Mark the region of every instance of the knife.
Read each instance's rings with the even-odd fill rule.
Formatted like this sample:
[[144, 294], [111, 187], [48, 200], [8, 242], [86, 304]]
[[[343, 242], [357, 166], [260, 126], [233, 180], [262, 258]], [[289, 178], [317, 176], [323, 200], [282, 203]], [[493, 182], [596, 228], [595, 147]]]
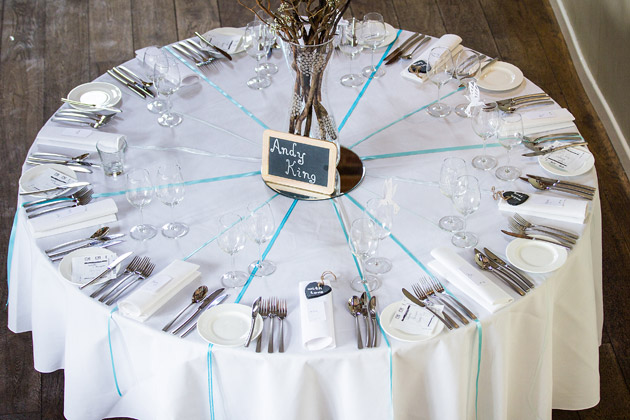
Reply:
[[562, 243], [542, 238], [537, 238], [529, 235], [516, 233], [503, 230], [500, 231], [505, 234], [513, 237], [525, 239], [545, 242], [564, 247], [570, 250], [572, 249], [572, 246], [567, 244], [562, 244]]
[[517, 277], [530, 288], [535, 288], [534, 284], [525, 276], [520, 273], [514, 269], [506, 262], [499, 257], [487, 248], [484, 248], [484, 251], [489, 260], [504, 268]]
[[83, 187], [91, 184], [89, 182], [81, 181], [79, 182], [70, 183], [46, 189], [41, 190], [29, 191], [25, 191], [19, 192], [19, 195], [27, 195], [36, 194], [54, 191], [58, 189], [66, 189], [78, 187]]
[[195, 31], [195, 34], [199, 39], [210, 47], [214, 49], [225, 57], [229, 60], [232, 61], [232, 59], [231, 55], [222, 49], [214, 45], [199, 33]]
[[252, 318], [249, 332], [245, 347], [248, 347], [251, 341], [256, 321], [260, 307], [261, 297], [258, 297], [254, 302], [252, 305]]
[[226, 289], [220, 288], [213, 292], [213, 293], [206, 297], [198, 307], [194, 313], [182, 324], [176, 329], [172, 333], [174, 336], [180, 332], [197, 317], [197, 315], [203, 311], [209, 305]]
[[494, 58], [485, 64], [481, 66], [481, 67], [478, 74], [481, 75], [484, 69], [496, 62], [498, 59], [498, 57], [497, 57], [495, 58]]
[[[230, 294], [226, 294], [220, 296], [209, 305], [206, 309], [207, 310], [218, 305], [224, 301], [229, 295]], [[194, 322], [189, 329], [184, 332], [180, 337], [180, 338], [184, 338], [185, 337], [196, 328], [198, 322]]]
[[35, 161], [49, 163], [55, 163], [62, 162], [68, 165], [73, 165], [100, 168], [101, 166], [97, 164], [85, 161], [75, 160], [66, 158], [40, 157], [44, 155], [38, 154], [32, 154], [27, 158]]
[[525, 283], [519, 278], [512, 273], [504, 270], [502, 266], [497, 263], [492, 259], [489, 256], [487, 260], [491, 268], [502, 275], [508, 278], [512, 282], [518, 286], [522, 291], [526, 293], [530, 291], [531, 287]]
[[442, 322], [449, 330], [453, 330], [453, 326], [448, 322], [440, 315], [430, 307], [426, 305], [417, 298], [407, 290], [404, 288], [402, 288], [402, 291], [405, 296], [415, 304], [428, 310]]
[[135, 73], [123, 65], [121, 65], [117, 66], [118, 69], [123, 71], [131, 77], [136, 79], [139, 83], [141, 88], [153, 97], [153, 93], [149, 88], [154, 85], [153, 84], [152, 82], [148, 82], [144, 80], [139, 76]]
[[105, 270], [91, 281], [79, 287], [81, 290], [93, 284], [105, 276], [113, 270], [119, 265], [126, 259], [134, 253], [130, 251], [123, 254], [114, 260], [111, 264], [107, 266]]
[[119, 77], [116, 73], [111, 70], [107, 70], [107, 73], [112, 77], [127, 87], [142, 98], [146, 100], [146, 94], [140, 89], [136, 86], [130, 83]]
[[553, 147], [548, 149], [522, 154], [522, 156], [529, 157], [539, 156], [544, 155], [555, 152], [555, 151], [568, 148], [585, 145], [588, 145], [588, 142], [576, 142], [578, 143], [574, 143]]
[[[99, 244], [90, 245], [90, 247], [99, 248], [108, 248], [115, 245], [125, 242], [126, 241], [118, 239], [116, 240], [111, 240], [103, 242]], [[55, 262], [60, 260], [64, 258], [67, 254], [63, 254], [49, 259], [51, 259], [51, 261]]]
[[88, 173], [93, 173], [93, 171], [86, 167], [67, 161], [46, 160], [42, 160], [35, 158], [27, 158], [26, 164], [35, 165], [44, 165], [50, 163], [62, 165], [67, 167], [75, 172]]
[[156, 96], [149, 90], [141, 83], [140, 83], [136, 80], [130, 77], [119, 69], [118, 67], [113, 67], [112, 69], [114, 73], [115, 73], [127, 82], [141, 90], [144, 94], [149, 96], [153, 98]]
[[114, 107], [105, 106], [87, 103], [82, 102], [73, 100], [66, 98], [61, 98], [61, 101], [70, 104], [85, 107], [92, 108], [95, 110], [105, 110], [117, 113], [119, 113], [123, 112], [121, 109]]
[[432, 39], [424, 35], [418, 34], [412, 41], [405, 45], [400, 47], [400, 51], [391, 56], [385, 63], [385, 65], [393, 64], [393, 63], [397, 62], [406, 51], [412, 48], [419, 42], [425, 39]]
[[73, 247], [69, 247], [61, 251], [51, 252], [47, 254], [48, 257], [52, 259], [52, 258], [65, 255], [78, 249], [95, 246], [106, 243], [125, 236], [125, 233], [117, 233], [119, 234], [114, 234], [102, 237], [101, 238], [92, 240], [84, 244], [80, 244]]
[[418, 33], [414, 33], [408, 38], [398, 47], [387, 56], [385, 57], [384, 61], [388, 61], [395, 57], [396, 56], [402, 53], [403, 49], [404, 49], [412, 42], [416, 40], [420, 37], [422, 36], [422, 35]]
[[536, 179], [545, 182], [550, 183], [556, 186], [556, 184], [569, 186], [578, 188], [582, 189], [586, 192], [593, 194], [596, 190], [596, 188], [581, 184], [577, 183], [544, 177], [529, 174], [525, 175], [530, 178]]

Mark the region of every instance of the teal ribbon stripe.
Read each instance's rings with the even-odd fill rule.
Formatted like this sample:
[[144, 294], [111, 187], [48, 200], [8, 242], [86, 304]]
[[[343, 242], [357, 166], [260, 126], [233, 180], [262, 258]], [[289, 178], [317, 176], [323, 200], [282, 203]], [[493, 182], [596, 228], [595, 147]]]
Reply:
[[110, 313], [108, 319], [107, 327], [108, 333], [108, 342], [110, 358], [113, 373], [113, 377], [116, 389], [119, 396], [122, 396], [122, 394], [118, 383], [116, 369], [114, 360], [114, 356], [112, 348], [111, 335], [111, 321], [114, 313], [119, 310], [117, 305]]
[[20, 210], [16, 210], [13, 220], [12, 227], [9, 240], [7, 254], [7, 300], [5, 306], [7, 309], [9, 302], [9, 298], [11, 269], [13, 253], [14, 252], [15, 236], [17, 230], [18, 212]]
[[[381, 159], [402, 157], [427, 154], [448, 152], [455, 151], [468, 150], [479, 149], [483, 148], [483, 144], [477, 144], [473, 145], [459, 146], [440, 148], [428, 149], [394, 153], [366, 156], [361, 157], [361, 161], [367, 161]], [[485, 145], [488, 147], [499, 147], [502, 146], [498, 143], [490, 143]]]

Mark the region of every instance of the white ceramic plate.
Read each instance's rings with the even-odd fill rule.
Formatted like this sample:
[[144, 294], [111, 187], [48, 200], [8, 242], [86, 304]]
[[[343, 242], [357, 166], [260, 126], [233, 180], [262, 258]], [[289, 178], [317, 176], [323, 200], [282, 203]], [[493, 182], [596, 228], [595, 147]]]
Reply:
[[498, 61], [491, 65], [483, 71], [481, 76], [477, 81], [477, 85], [482, 89], [489, 91], [504, 91], [513, 89], [519, 86], [524, 79], [521, 70], [515, 66], [509, 63]]
[[396, 38], [397, 31], [394, 27], [387, 23], [385, 23], [386, 33], [386, 35], [383, 41], [379, 44], [377, 48], [382, 48], [386, 47], [392, 43]]
[[[78, 86], [71, 90], [68, 95], [68, 99], [85, 103], [97, 105], [97, 107], [112, 107], [117, 105], [120, 101], [122, 97], [121, 89], [109, 83], [101, 82], [90, 82]], [[78, 105], [68, 104], [77, 109], [84, 109], [97, 110], [97, 108], [91, 107], [86, 107]]]
[[[105, 248], [83, 248], [74, 251], [68, 254], [61, 260], [59, 265], [58, 270], [61, 276], [70, 282], [74, 284], [80, 285], [82, 283], [74, 282], [72, 279], [72, 260], [74, 257], [78, 257], [98, 255], [115, 255], [115, 253]], [[120, 265], [114, 270], [117, 274], [121, 266]]]
[[593, 155], [586, 148], [582, 147], [576, 147], [581, 150], [588, 152], [587, 158], [580, 167], [572, 171], [563, 170], [551, 164], [545, 160], [545, 156], [539, 156], [538, 161], [541, 167], [548, 172], [555, 175], [562, 176], [576, 176], [581, 175], [587, 172], [593, 168], [595, 160]]
[[412, 335], [399, 330], [391, 325], [391, 322], [397, 310], [400, 306], [402, 301], [398, 301], [391, 304], [384, 308], [380, 315], [380, 322], [383, 329], [387, 335], [398, 340], [406, 342], [417, 342], [427, 340], [437, 335], [442, 331], [444, 324], [439, 322], [431, 335]]
[[[547, 273], [555, 270], [561, 267], [567, 261], [568, 252], [564, 247], [546, 242], [518, 238], [510, 242], [506, 249], [506, 255], [509, 262], [516, 267], [524, 271], [531, 273]], [[532, 236], [548, 239], [552, 239], [544, 236], [534, 235]]]
[[[78, 181], [76, 173], [66, 166], [55, 164], [42, 164], [34, 167], [26, 171], [19, 179], [19, 186], [21, 191], [30, 191], [36, 189], [43, 189], [50, 188], [55, 185], [62, 185]], [[29, 194], [34, 197], [52, 197], [63, 190], [57, 189], [57, 190], [45, 193]], [[51, 174], [51, 170], [57, 172], [63, 176], [61, 177], [55, 177], [60, 181], [55, 183], [51, 183], [50, 178], [47, 174]]]
[[[227, 347], [239, 347], [246, 343], [252, 319], [251, 312], [251, 307], [240, 304], [233, 303], [218, 305], [204, 312], [199, 318], [197, 324], [197, 330], [200, 336], [206, 341], [215, 345]], [[256, 320], [252, 337], [253, 342], [262, 331], [263, 325], [262, 318], [259, 313]]]
[[225, 50], [230, 54], [234, 54], [246, 51], [245, 50], [240, 40], [243, 36], [245, 32], [245, 28], [222, 27], [213, 29], [207, 32], [204, 36], [207, 39], [217, 36], [221, 39], [232, 38], [232, 45], [227, 46], [215, 40], [213, 44]]

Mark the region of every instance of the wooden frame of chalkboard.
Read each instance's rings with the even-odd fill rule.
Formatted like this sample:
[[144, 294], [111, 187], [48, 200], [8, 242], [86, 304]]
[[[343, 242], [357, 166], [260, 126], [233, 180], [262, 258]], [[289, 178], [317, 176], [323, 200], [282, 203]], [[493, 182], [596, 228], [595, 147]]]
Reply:
[[263, 134], [262, 165], [261, 171], [263, 180], [270, 183], [292, 187], [309, 192], [329, 195], [334, 193], [335, 184], [336, 166], [338, 150], [335, 144], [328, 141], [299, 136], [273, 130], [265, 130]]

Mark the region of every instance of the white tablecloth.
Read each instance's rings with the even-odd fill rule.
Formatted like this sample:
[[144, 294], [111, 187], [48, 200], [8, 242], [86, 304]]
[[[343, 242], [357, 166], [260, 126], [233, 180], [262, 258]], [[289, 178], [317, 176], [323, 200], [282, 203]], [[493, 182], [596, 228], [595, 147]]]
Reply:
[[[190, 285], [144, 324], [128, 319], [92, 299], [61, 278], [41, 250], [65, 240], [91, 234], [94, 228], [36, 240], [28, 233], [23, 210], [18, 209], [10, 276], [9, 327], [13, 332], [33, 331], [35, 369], [44, 373], [65, 368], [65, 416], [70, 419], [95, 419], [114, 416], [128, 416], [143, 419], [210, 418], [210, 400], [219, 419], [332, 419], [351, 418], [384, 419], [477, 419], [550, 419], [552, 408], [581, 409], [597, 404], [599, 397], [598, 349], [602, 332], [601, 259], [601, 218], [598, 198], [591, 204], [586, 225], [564, 225], [583, 235], [562, 269], [548, 275], [532, 275], [537, 286], [531, 293], [492, 315], [453, 289], [460, 299], [480, 315], [480, 328], [473, 324], [423, 342], [405, 343], [380, 337], [379, 348], [357, 350], [353, 322], [345, 307], [356, 268], [331, 201], [297, 202], [267, 257], [279, 266], [272, 276], [254, 279], [241, 300], [248, 305], [258, 296], [287, 298], [289, 314], [285, 324], [286, 354], [255, 353], [252, 348], [213, 348], [208, 359], [208, 346], [196, 333], [182, 340], [159, 330], [187, 301], [200, 282], [216, 289], [221, 274], [229, 269], [229, 257], [213, 242], [199, 249], [218, 232], [217, 217], [228, 211], [243, 212], [249, 202], [260, 203], [274, 195], [257, 175], [209, 182], [209, 178], [259, 171], [263, 127], [205, 80], [181, 90], [174, 97], [174, 109], [184, 115], [184, 123], [172, 129], [160, 127], [141, 99], [123, 87], [122, 113], [102, 131], [126, 134], [129, 145], [127, 168], [146, 167], [154, 174], [159, 162], [177, 158], [187, 181], [206, 180], [187, 187], [185, 200], [175, 209], [176, 217], [190, 224], [190, 234], [176, 241], [159, 236], [142, 244], [131, 240], [114, 248], [119, 253], [129, 250], [152, 257], [159, 271], [174, 259], [195, 253], [188, 261], [201, 265], [201, 280]], [[389, 238], [381, 243], [380, 254], [393, 260], [393, 270], [382, 276], [383, 286], [375, 292], [380, 310], [401, 298], [400, 287], [410, 287], [424, 272], [414, 258], [426, 265], [435, 246], [450, 246], [450, 235], [437, 227], [437, 219], [454, 211], [448, 199], [440, 194], [437, 183], [441, 161], [448, 156], [460, 156], [469, 163], [480, 150], [435, 150], [480, 144], [468, 121], [454, 115], [436, 120], [422, 110], [374, 134], [378, 130], [435, 100], [435, 85], [410, 83], [398, 76], [405, 63], [387, 67], [387, 75], [370, 83], [340, 133], [341, 144], [348, 147], [362, 140], [353, 150], [361, 157], [411, 151], [428, 151], [418, 155], [365, 161], [366, 178], [350, 195], [361, 204], [381, 193], [384, 180], [392, 176], [399, 189], [395, 197], [401, 208], [391, 232], [408, 251]], [[253, 74], [254, 60], [242, 54], [203, 72], [210, 80], [269, 128], [285, 129], [291, 84], [289, 72], [278, 51], [271, 59], [281, 68], [268, 89], [254, 92], [244, 84]], [[333, 294], [337, 348], [310, 353], [301, 347], [297, 282], [316, 279], [327, 269], [338, 275]], [[468, 218], [470, 229], [479, 234], [481, 244], [503, 255], [509, 239], [498, 231], [508, 224], [491, 197], [490, 187], [531, 191], [523, 182], [505, 183], [486, 173], [471, 169], [483, 187], [481, 208]], [[336, 54], [328, 67], [330, 108], [340, 124], [360, 92], [341, 86], [337, 80], [350, 69], [347, 59]], [[118, 194], [119, 222], [112, 225], [113, 232], [126, 232], [139, 221], [139, 213]], [[96, 193], [125, 190], [124, 178], [108, 179], [97, 173], [78, 177], [94, 182]], [[167, 207], [155, 200], [145, 211], [145, 221], [159, 226], [168, 220]], [[280, 195], [269, 202], [279, 226], [294, 201]], [[541, 90], [527, 80], [517, 90], [483, 96], [500, 99]], [[518, 148], [515, 161], [526, 173], [545, 174], [534, 159], [521, 158]], [[242, 269], [257, 257], [257, 247], [251, 241], [236, 259]], [[361, 215], [359, 208], [346, 197], [339, 200], [351, 220]], [[594, 169], [574, 181], [596, 185]], [[459, 91], [445, 99], [452, 106], [465, 100]], [[502, 164], [505, 160], [505, 149], [490, 148]], [[457, 249], [458, 254], [472, 262], [473, 251]], [[209, 398], [208, 360], [211, 364], [213, 394]], [[365, 53], [354, 66], [356, 70], [370, 61]], [[140, 62], [131, 60], [127, 67], [140, 72]], [[113, 375], [112, 354], [120, 393], [119, 397]], [[117, 84], [107, 75], [98, 79]], [[239, 293], [231, 290], [230, 302]], [[443, 93], [456, 89], [453, 83]]]

